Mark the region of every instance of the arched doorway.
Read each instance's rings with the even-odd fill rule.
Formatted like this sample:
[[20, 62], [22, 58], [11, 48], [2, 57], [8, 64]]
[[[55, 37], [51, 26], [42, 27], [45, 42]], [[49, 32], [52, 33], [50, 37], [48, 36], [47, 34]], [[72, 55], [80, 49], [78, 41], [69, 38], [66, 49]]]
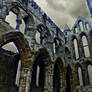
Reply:
[[[62, 71], [62, 68], [63, 68], [63, 63], [62, 63], [62, 60], [59, 58], [56, 61], [54, 66], [54, 72], [53, 72], [53, 92], [62, 92], [62, 85], [64, 80], [62, 80], [64, 76], [62, 76], [64, 72], [64, 71]], [[62, 72], [61, 71], [62, 71]]]
[[40, 50], [35, 58], [35, 59], [33, 66], [32, 77], [31, 86], [30, 84], [31, 87], [30, 92], [44, 92], [45, 89], [44, 89], [46, 85], [45, 86], [46, 83], [44, 82], [48, 82], [46, 80], [46, 74], [47, 70], [46, 70], [49, 65], [50, 65], [49, 62], [50, 64], [49, 60], [50, 62], [49, 57], [50, 59], [49, 54], [46, 49], [40, 49]]
[[[2, 30], [4, 31], [1, 31], [2, 35], [0, 35], [0, 36], [2, 40], [0, 42], [0, 47], [1, 47], [8, 43], [13, 42], [18, 50], [19, 52], [20, 57], [22, 64], [21, 62], [22, 65], [21, 72], [25, 73], [24, 71], [25, 68], [27, 71], [26, 73], [29, 73], [29, 72], [31, 68], [30, 68], [32, 64], [31, 65], [31, 60], [29, 58], [31, 55], [30, 49], [27, 41], [24, 37], [22, 33], [21, 32], [17, 32], [10, 27], [8, 25], [8, 27], [5, 25], [0, 25], [1, 29]], [[27, 76], [22, 75], [20, 76], [24, 79], [21, 79], [20, 80], [21, 87], [19, 84], [19, 89], [21, 90], [25, 90], [29, 88], [27, 87], [26, 86], [26, 80], [23, 84], [22, 80], [23, 82], [25, 78], [26, 79], [28, 79]], [[23, 88], [23, 85], [25, 85], [25, 88]], [[4, 29], [1, 27], [2, 26], [4, 26]]]
[[60, 73], [59, 69], [58, 64], [55, 64], [54, 69], [53, 82], [53, 91], [56, 92], [60, 92]]
[[6, 45], [2, 46], [2, 48], [0, 48], [0, 92], [18, 92], [18, 85], [16, 83], [16, 78], [18, 65], [20, 58], [19, 53], [16, 51], [14, 50], [17, 50], [15, 45], [12, 43], [7, 43], [9, 44], [4, 44]]

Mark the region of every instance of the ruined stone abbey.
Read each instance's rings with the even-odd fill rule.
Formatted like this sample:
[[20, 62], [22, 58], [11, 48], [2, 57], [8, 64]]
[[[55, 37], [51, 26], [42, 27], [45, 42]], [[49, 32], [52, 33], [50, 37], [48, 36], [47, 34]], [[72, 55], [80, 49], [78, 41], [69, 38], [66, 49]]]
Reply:
[[[63, 32], [42, 10], [33, 0], [0, 0], [0, 92], [92, 92], [92, 46], [92, 22], [89, 21], [79, 16], [71, 30], [66, 24]], [[16, 27], [14, 28], [6, 21], [6, 17], [8, 16], [11, 11], [16, 17]], [[18, 51], [18, 53], [11, 52], [4, 49], [2, 47], [10, 42], [14, 43]], [[21, 25], [23, 21], [25, 25], [24, 31], [22, 34], [21, 29]], [[17, 71], [19, 61], [21, 61], [21, 63], [20, 72]], [[19, 73], [17, 77], [19, 78], [16, 78], [17, 72]], [[91, 66], [91, 71], [90, 69]]]

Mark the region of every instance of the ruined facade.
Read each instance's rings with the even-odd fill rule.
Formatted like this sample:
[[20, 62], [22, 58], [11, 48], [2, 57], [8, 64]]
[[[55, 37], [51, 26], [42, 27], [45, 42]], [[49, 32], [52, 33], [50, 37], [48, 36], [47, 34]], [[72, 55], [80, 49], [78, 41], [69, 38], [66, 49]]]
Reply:
[[[16, 46], [19, 52], [19, 56], [21, 61], [21, 69], [20, 73], [19, 82], [17, 85], [13, 83], [14, 91], [9, 91], [11, 90], [3, 91], [2, 89], [2, 92], [92, 92], [92, 84], [90, 74], [88, 67], [92, 67], [92, 62], [91, 58], [92, 52], [92, 29], [91, 31], [92, 26], [92, 22], [90, 22], [86, 20], [81, 17], [79, 17], [75, 24], [73, 28], [71, 29], [66, 25], [63, 33], [57, 26], [40, 8], [33, 0], [1, 0], [0, 3], [0, 47], [1, 47], [8, 43], [13, 42]], [[9, 23], [6, 21], [6, 17], [8, 16], [10, 12], [13, 12], [16, 16], [16, 28], [11, 27]], [[12, 88], [12, 86], [7, 85], [7, 82], [11, 82], [9, 81], [3, 81], [1, 77], [2, 75], [0, 72], [0, 86], [6, 87], [7, 86]], [[20, 32], [20, 26], [22, 22], [23, 20], [25, 24], [24, 34]]]

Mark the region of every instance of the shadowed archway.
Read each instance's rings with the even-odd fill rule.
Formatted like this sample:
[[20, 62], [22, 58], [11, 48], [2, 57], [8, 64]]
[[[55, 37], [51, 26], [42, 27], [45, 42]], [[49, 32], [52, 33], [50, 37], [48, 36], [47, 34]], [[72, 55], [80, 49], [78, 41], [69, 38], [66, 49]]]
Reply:
[[64, 72], [63, 69], [64, 71], [63, 67], [64, 69], [63, 63], [61, 59], [62, 58], [58, 58], [55, 63], [54, 66], [53, 80], [53, 92], [62, 92], [63, 87], [62, 83], [66, 80], [62, 80], [64, 76], [63, 77]]
[[[0, 47], [1, 47], [8, 43], [13, 42], [18, 50], [19, 52], [21, 63], [21, 70], [22, 74], [23, 72], [24, 74], [26, 69], [27, 72], [26, 73], [30, 73], [28, 72], [30, 71], [32, 66], [31, 57], [32, 56], [31, 53], [29, 45], [23, 34], [21, 32], [17, 32], [11, 27], [5, 23], [1, 21], [0, 22]], [[21, 87], [21, 91], [22, 89], [23, 88], [23, 90], [26, 90], [26, 87], [28, 89], [26, 86], [26, 80], [23, 84], [22, 80], [23, 82], [25, 77], [26, 78], [28, 77], [23, 75], [20, 76], [24, 78], [20, 80], [20, 84], [22, 85], [19, 86], [19, 90]], [[25, 86], [25, 87], [24, 89], [23, 87], [24, 84]]]
[[46, 80], [46, 76], [47, 78], [46, 74], [48, 71], [49, 66], [51, 62], [50, 61], [50, 57], [48, 51], [45, 49], [43, 48], [38, 51], [34, 61], [32, 75], [31, 87], [30, 92], [44, 92], [45, 90], [46, 85], [45, 85], [47, 81]]

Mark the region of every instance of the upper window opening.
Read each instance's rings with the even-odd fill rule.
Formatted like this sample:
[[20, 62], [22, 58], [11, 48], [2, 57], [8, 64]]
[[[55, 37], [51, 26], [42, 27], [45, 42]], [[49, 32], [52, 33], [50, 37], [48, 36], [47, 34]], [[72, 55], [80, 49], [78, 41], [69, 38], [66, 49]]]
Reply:
[[76, 59], [80, 58], [79, 57], [79, 52], [78, 47], [78, 43], [76, 39], [75, 38], [73, 42], [74, 46], [75, 54]]
[[86, 36], [82, 36], [82, 40], [83, 46], [85, 57], [89, 57], [90, 55], [90, 53], [88, 43]]
[[80, 24], [80, 28], [82, 32], [84, 31], [83, 22], [78, 23]]

